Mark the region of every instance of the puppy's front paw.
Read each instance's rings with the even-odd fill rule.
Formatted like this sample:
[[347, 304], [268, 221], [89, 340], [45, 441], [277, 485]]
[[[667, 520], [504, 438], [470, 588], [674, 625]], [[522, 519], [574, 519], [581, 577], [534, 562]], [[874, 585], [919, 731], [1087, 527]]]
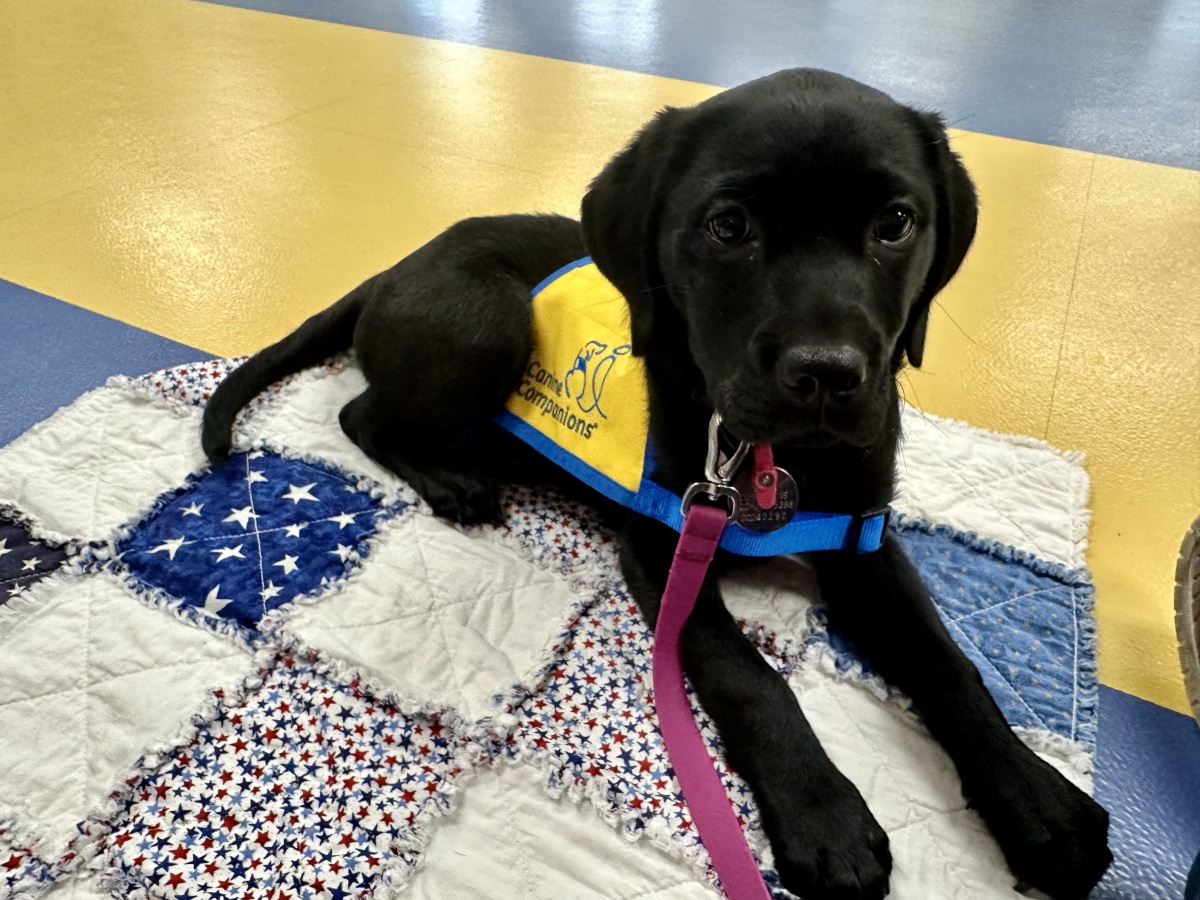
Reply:
[[1113, 857], [1107, 843], [1108, 812], [1047, 763], [1030, 753], [1017, 777], [994, 778], [966, 792], [987, 823], [1002, 849], [1009, 867], [1019, 882], [1043, 892], [1056, 900], [1083, 900], [1102, 877]]
[[793, 893], [807, 900], [882, 900], [888, 893], [892, 863], [887, 835], [876, 821], [859, 794], [851, 789], [838, 795], [808, 806], [785, 826], [778, 840], [772, 840], [776, 869], [784, 886]]

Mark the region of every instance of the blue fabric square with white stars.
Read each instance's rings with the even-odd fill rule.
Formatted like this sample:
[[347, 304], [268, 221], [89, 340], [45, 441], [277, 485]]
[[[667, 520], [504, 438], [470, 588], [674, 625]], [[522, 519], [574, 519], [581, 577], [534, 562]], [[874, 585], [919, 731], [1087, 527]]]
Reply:
[[117, 545], [119, 557], [138, 581], [156, 588], [207, 615], [230, 621], [254, 633], [265, 613], [299, 597], [313, 593], [341, 577], [367, 553], [367, 540], [376, 532], [378, 520], [393, 511], [359, 488], [352, 480], [331, 469], [261, 451], [238, 454], [162, 503], [158, 511]]
[[57, 569], [68, 555], [65, 549], [33, 538], [25, 527], [15, 522], [0, 517], [0, 605], [21, 594], [34, 583]]

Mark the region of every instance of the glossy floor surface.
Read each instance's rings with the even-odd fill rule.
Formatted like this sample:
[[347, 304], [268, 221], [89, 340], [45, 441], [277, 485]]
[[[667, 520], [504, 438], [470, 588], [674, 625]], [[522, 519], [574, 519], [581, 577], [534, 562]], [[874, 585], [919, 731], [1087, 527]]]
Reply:
[[1200, 167], [1196, 124], [1200, 119], [1200, 94], [1195, 87], [1200, 46], [1200, 7], [1192, 0], [1064, 0], [1042, 4], [1010, 2], [815, 0], [733, 3], [728, 0], [537, 0], [422, 2], [299, 0], [220, 0], [231, 5], [672, 77], [727, 87], [798, 64], [829, 69], [869, 83], [911, 103], [936, 110], [976, 131], [1190, 168]]
[[[925, 368], [903, 382], [908, 399], [933, 412], [1087, 451], [1093, 487], [1090, 564], [1097, 584], [1101, 681], [1166, 709], [1186, 710], [1173, 637], [1171, 598], [1174, 552], [1200, 504], [1200, 15], [1195, 2], [1063, 4], [1036, 14], [1018, 4], [751, 2], [418, 2], [263, 0], [280, 15], [205, 3], [116, 0], [0, 1], [0, 278], [32, 290], [0, 285], [0, 349], [17, 377], [0, 403], [1, 442], [105, 374], [151, 368], [190, 356], [254, 351], [462, 216], [527, 210], [575, 213], [587, 182], [640, 124], [662, 105], [693, 103], [732, 83], [790, 64], [823, 65], [861, 78], [960, 122], [952, 140], [980, 185], [983, 213], [977, 244], [935, 313]], [[1193, 724], [1142, 703], [1170, 729], [1200, 753]], [[1134, 758], [1154, 751], [1154, 734], [1121, 736]], [[1116, 780], [1111, 789], [1116, 804], [1142, 789]]]

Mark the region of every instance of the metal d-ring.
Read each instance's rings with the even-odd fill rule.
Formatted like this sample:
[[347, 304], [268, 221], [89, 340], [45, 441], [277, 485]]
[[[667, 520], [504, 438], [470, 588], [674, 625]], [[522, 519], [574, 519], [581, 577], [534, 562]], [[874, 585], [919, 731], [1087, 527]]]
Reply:
[[719, 431], [722, 417], [715, 411], [710, 420], [708, 432], [708, 444], [705, 463], [705, 482], [695, 482], [687, 488], [682, 500], [681, 511], [685, 518], [692, 503], [700, 495], [706, 495], [712, 502], [727, 505], [729, 519], [736, 520], [740, 506], [740, 494], [732, 484], [732, 479], [748, 453], [750, 445], [742, 441], [730, 458], [721, 463], [719, 445]]
[[689, 510], [695, 500], [701, 495], [707, 496], [714, 504], [726, 506], [729, 520], [736, 520], [740, 509], [740, 494], [737, 489], [729, 485], [706, 482], [698, 482], [690, 485], [684, 493], [681, 504], [681, 513], [686, 520]]

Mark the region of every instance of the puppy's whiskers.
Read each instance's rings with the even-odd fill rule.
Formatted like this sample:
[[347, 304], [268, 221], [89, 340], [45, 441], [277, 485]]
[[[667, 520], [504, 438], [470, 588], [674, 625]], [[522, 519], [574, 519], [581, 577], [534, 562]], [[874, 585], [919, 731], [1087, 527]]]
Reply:
[[935, 297], [933, 301], [950, 320], [965, 338], [973, 345], [977, 343], [957, 322], [940, 301], [938, 301]]
[[898, 382], [896, 383], [905, 402], [919, 413], [925, 422], [938, 430], [941, 434], [946, 435], [948, 434], [938, 423], [931, 419], [921, 406], [920, 396], [911, 380], [907, 370], [901, 370], [904, 378], [910, 388], [911, 388], [916, 399], [916, 404], [909, 402], [902, 383]]

